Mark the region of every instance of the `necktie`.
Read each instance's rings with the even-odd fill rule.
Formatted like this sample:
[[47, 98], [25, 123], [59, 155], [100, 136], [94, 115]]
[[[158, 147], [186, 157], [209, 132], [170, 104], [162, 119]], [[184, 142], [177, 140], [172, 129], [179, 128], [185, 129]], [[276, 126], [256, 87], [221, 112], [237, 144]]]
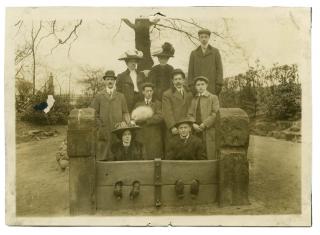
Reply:
[[201, 124], [202, 123], [201, 114], [201, 105], [200, 101], [201, 99], [201, 95], [199, 95], [197, 104], [196, 113], [196, 122], [197, 124]]

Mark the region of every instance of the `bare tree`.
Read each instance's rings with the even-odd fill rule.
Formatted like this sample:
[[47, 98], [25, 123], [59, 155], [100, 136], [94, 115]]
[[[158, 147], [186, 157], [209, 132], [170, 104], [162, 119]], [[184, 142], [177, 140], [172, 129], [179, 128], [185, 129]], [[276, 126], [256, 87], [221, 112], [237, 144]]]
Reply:
[[[129, 20], [125, 18], [120, 21], [123, 22], [128, 26], [134, 30], [135, 34], [135, 45], [137, 49], [143, 52], [144, 56], [143, 60], [139, 64], [138, 70], [143, 70], [152, 68], [153, 62], [150, 51], [151, 45], [150, 34], [156, 31], [160, 34], [164, 30], [169, 30], [174, 31], [180, 33], [186, 37], [193, 45], [199, 45], [199, 40], [197, 34], [197, 30], [205, 28], [193, 19], [175, 18], [169, 18], [159, 12], [147, 18], [139, 18], [135, 19], [135, 23], [133, 23]], [[214, 40], [220, 40], [222, 44], [229, 48], [233, 55], [235, 51], [239, 51], [241, 55], [247, 63], [249, 68], [249, 58], [244, 48], [233, 38], [231, 33], [228, 19], [222, 19], [223, 23], [223, 28], [222, 32], [215, 31], [211, 30]], [[115, 36], [119, 33], [121, 26], [121, 22], [118, 29], [118, 30]], [[225, 51], [220, 48], [223, 52]]]
[[80, 81], [79, 79], [79, 83], [85, 85], [85, 94], [88, 96], [94, 96], [100, 91], [104, 88], [104, 84], [101, 79], [103, 76], [103, 69], [101, 68], [94, 68], [87, 66], [85, 67], [81, 67], [80, 69], [82, 73], [83, 78]]
[[[31, 57], [31, 68], [33, 87], [33, 95], [35, 94], [36, 88], [36, 71], [38, 56], [38, 50], [39, 46], [43, 43], [45, 39], [52, 39], [56, 42], [50, 50], [51, 55], [54, 50], [60, 46], [68, 45], [68, 56], [69, 56], [72, 44], [78, 38], [77, 31], [82, 23], [82, 19], [76, 21], [75, 25], [70, 29], [66, 29], [66, 26], [57, 27], [57, 20], [45, 21], [40, 20], [37, 24], [32, 21], [31, 23], [30, 36], [27, 36], [25, 42], [21, 45], [17, 47], [16, 52], [15, 59], [15, 63], [18, 68], [16, 74], [16, 75], [22, 70], [25, 65], [25, 60]], [[28, 31], [30, 26], [22, 20], [20, 20], [13, 26], [17, 27], [17, 34], [18, 36], [21, 32], [22, 27], [26, 27]]]

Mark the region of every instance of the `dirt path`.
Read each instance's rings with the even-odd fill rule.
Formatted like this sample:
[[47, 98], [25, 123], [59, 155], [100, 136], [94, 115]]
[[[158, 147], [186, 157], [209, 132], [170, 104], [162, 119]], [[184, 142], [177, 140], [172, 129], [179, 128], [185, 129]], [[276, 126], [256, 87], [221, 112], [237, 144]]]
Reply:
[[60, 168], [57, 164], [55, 154], [66, 135], [66, 128], [63, 128], [60, 132], [59, 136], [41, 140], [39, 141], [32, 141], [25, 143], [17, 144], [17, 154], [16, 169], [17, 175], [16, 179], [17, 205], [17, 215], [26, 215], [35, 216], [39, 215], [43, 216], [50, 215], [68, 215], [68, 171], [62, 172]]
[[[298, 213], [300, 209], [300, 144], [265, 137], [251, 136], [248, 157], [250, 161], [250, 198], [254, 201], [261, 203], [264, 207], [257, 207], [252, 210], [243, 211], [240, 213], [250, 214], [254, 213], [259, 214], [266, 214], [275, 213], [279, 214], [290, 213]], [[17, 187], [17, 215], [39, 216], [68, 215], [68, 171], [62, 172], [58, 166], [55, 158], [55, 154], [59, 146], [65, 137], [65, 130], [58, 136], [43, 140], [17, 144], [17, 179], [16, 183]]]

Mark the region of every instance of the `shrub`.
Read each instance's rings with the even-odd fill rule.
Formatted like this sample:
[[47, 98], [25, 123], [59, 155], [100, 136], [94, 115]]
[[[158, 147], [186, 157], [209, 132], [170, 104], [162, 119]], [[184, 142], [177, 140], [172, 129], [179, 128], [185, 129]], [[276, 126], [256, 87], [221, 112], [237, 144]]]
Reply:
[[67, 124], [69, 112], [71, 111], [72, 107], [69, 103], [69, 99], [68, 97], [60, 96], [54, 96], [55, 102], [53, 106], [49, 112], [47, 114], [42, 111], [39, 111], [34, 109], [34, 105], [38, 104], [47, 100], [47, 95], [41, 93], [36, 95], [31, 98], [29, 107], [23, 112], [21, 116], [21, 120], [42, 125]]

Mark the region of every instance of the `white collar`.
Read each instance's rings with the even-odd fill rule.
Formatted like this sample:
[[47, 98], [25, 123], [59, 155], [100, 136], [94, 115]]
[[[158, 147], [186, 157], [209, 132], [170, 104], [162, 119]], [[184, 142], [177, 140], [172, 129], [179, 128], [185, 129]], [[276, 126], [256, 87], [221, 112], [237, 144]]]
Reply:
[[130, 143], [126, 143], [122, 142], [123, 146], [125, 147], [129, 147], [130, 145]]
[[180, 137], [181, 139], [186, 141], [187, 140], [189, 139], [190, 135], [189, 133], [186, 137], [182, 137], [180, 134]]
[[108, 94], [113, 94], [113, 93], [115, 89], [115, 85], [114, 87], [110, 89], [111, 88], [106, 87], [106, 90]]
[[184, 92], [184, 88], [183, 87], [179, 88], [178, 89], [175, 85], [174, 87], [175, 87], [177, 91], [182, 92], [180, 91]]
[[201, 96], [208, 96], [208, 91], [207, 90], [202, 93], [201, 94], [199, 93], [196, 95], [200, 97]]
[[149, 99], [145, 98], [145, 102], [147, 103], [151, 103], [152, 102], [152, 98]]
[[204, 51], [205, 50], [208, 48], [209, 43], [205, 44], [207, 45], [202, 45], [201, 43], [201, 47]]

